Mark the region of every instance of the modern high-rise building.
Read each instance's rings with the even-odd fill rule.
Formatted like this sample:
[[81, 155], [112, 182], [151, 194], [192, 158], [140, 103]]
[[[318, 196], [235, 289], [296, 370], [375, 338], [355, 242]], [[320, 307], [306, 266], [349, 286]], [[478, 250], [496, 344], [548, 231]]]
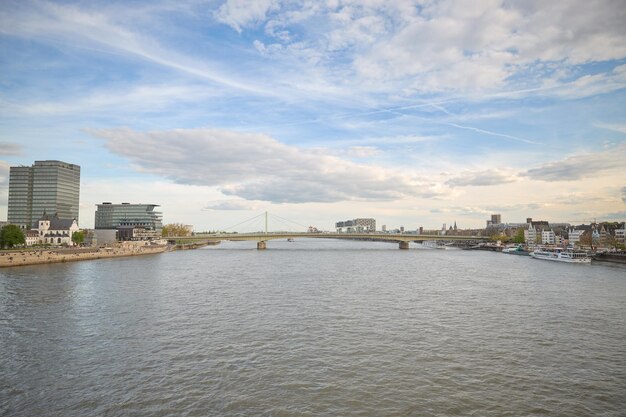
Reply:
[[134, 227], [160, 231], [162, 228], [162, 213], [153, 210], [159, 205], [153, 204], [132, 204], [128, 203], [114, 204], [108, 202], [98, 203], [95, 215], [95, 229], [117, 229], [123, 227]]
[[10, 167], [8, 207], [8, 222], [26, 229], [31, 228], [44, 213], [55, 214], [62, 219], [79, 219], [80, 170], [80, 166], [59, 161], [37, 161], [30, 167], [26, 166]]

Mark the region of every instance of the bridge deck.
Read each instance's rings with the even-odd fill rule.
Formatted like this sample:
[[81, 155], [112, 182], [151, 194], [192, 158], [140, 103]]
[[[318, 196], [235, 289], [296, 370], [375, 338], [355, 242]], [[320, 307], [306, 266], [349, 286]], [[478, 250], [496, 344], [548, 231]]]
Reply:
[[185, 240], [230, 241], [253, 241], [262, 242], [270, 240], [283, 239], [310, 238], [345, 239], [386, 241], [397, 242], [405, 242], [435, 240], [458, 241], [483, 240], [488, 238], [479, 236], [457, 236], [435, 235], [398, 234], [376, 233], [281, 233], [265, 233], [260, 232], [256, 233], [211, 234], [198, 234], [188, 237], [177, 237], [168, 239]]

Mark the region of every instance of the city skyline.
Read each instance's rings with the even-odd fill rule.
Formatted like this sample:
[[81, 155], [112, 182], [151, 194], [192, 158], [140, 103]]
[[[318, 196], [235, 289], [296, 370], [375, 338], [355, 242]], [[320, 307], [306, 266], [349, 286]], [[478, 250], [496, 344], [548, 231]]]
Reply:
[[391, 228], [436, 228], [456, 221], [461, 228], [483, 227], [490, 214], [501, 213], [503, 222], [523, 222], [527, 217], [567, 223], [626, 220], [626, 47], [625, 11], [619, 1], [568, 1], [555, 4], [520, 2], [479, 2], [469, 10], [458, 2], [356, 1], [312, 3], [234, 0], [209, 2], [93, 2], [7, 1], [0, 4], [0, 107], [0, 220], [6, 219], [9, 166], [30, 165], [36, 160], [60, 160], [81, 166], [80, 227], [93, 227], [95, 207], [104, 201], [159, 204], [164, 223], [193, 224], [197, 230], [220, 229], [264, 210], [330, 231], [339, 219], [370, 217]]

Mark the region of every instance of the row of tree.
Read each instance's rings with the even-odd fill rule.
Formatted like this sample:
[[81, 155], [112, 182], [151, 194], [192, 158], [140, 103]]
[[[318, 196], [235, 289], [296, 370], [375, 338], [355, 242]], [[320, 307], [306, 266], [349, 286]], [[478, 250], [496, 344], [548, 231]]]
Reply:
[[191, 235], [191, 232], [188, 227], [181, 223], [172, 223], [163, 226], [162, 231], [162, 237], [182, 237]]

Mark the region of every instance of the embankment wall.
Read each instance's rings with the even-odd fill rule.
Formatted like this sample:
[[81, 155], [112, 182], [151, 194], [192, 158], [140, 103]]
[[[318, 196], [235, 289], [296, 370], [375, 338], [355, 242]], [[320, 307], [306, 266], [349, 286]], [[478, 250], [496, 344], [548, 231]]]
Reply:
[[0, 253], [0, 267], [18, 266], [64, 262], [118, 257], [146, 255], [165, 252], [167, 245], [159, 245], [157, 246], [133, 246], [95, 249], [65, 249], [9, 251]]

